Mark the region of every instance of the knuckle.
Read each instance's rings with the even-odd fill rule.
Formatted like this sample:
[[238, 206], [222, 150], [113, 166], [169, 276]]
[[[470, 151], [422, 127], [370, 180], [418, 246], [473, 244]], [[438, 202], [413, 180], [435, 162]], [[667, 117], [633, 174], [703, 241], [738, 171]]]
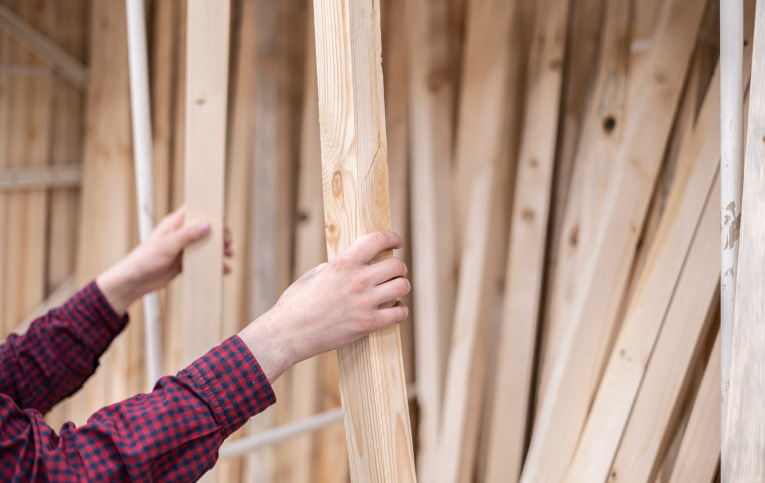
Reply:
[[402, 259], [398, 258], [394, 258], [396, 266], [396, 273], [402, 275], [407, 273], [407, 267], [405, 263]]
[[380, 246], [381, 247], [385, 246], [387, 243], [387, 237], [385, 233], [383, 232], [377, 232], [373, 234], [373, 239], [376, 245]]

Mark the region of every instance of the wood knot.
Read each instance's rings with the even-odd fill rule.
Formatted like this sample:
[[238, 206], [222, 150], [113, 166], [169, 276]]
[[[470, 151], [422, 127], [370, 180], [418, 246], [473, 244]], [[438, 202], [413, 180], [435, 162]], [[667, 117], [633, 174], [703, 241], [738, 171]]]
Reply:
[[667, 81], [667, 77], [665, 73], [660, 71], [657, 71], [654, 75], [654, 79], [657, 84], [663, 84]]
[[560, 70], [562, 66], [562, 62], [561, 59], [553, 59], [549, 64], [550, 69], [555, 71]]
[[528, 208], [524, 208], [521, 212], [521, 216], [523, 220], [527, 222], [531, 222], [535, 217], [535, 215], [534, 211]]
[[615, 129], [616, 125], [616, 120], [613, 116], [609, 115], [603, 119], [602, 126], [604, 131], [608, 134], [610, 134]]
[[300, 222], [306, 222], [309, 218], [309, 213], [301, 210], [297, 214], [297, 220]]
[[576, 226], [571, 230], [571, 232], [569, 236], [569, 242], [572, 246], [576, 247], [578, 244], [579, 228], [580, 227]]
[[342, 173], [339, 169], [333, 174], [332, 183], [332, 192], [335, 197], [339, 197], [342, 191]]
[[198, 105], [202, 105], [206, 102], [204, 98], [199, 98], [194, 102]]
[[336, 228], [334, 224], [331, 224], [327, 225], [327, 231], [331, 234], [333, 234], [335, 232]]
[[529, 160], [529, 164], [532, 168], [536, 168], [538, 165], [538, 161], [536, 158], [532, 158]]

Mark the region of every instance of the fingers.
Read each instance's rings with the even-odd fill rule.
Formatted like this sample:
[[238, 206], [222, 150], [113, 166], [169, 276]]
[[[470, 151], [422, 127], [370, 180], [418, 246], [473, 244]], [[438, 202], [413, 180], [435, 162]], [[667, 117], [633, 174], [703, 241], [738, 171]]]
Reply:
[[233, 242], [231, 232], [229, 228], [225, 228], [224, 235], [224, 255], [227, 257], [232, 257], [234, 254], [232, 246]]
[[404, 278], [395, 278], [376, 287], [372, 292], [372, 301], [374, 305], [379, 306], [403, 297], [408, 294], [411, 288], [410, 282]]
[[177, 230], [171, 235], [174, 246], [177, 250], [181, 250], [190, 244], [207, 236], [210, 231], [210, 224], [207, 222], [201, 222], [199, 223], [183, 227]]
[[380, 309], [375, 312], [375, 325], [377, 329], [379, 329], [394, 325], [403, 321], [408, 317], [409, 311], [408, 307], [402, 301], [397, 301], [392, 307]]
[[370, 279], [375, 286], [398, 277], [402, 277], [406, 275], [408, 270], [405, 263], [401, 259], [394, 257], [380, 261], [366, 268], [366, 269], [370, 274]]
[[166, 215], [160, 222], [157, 226], [155, 232], [162, 234], [169, 233], [181, 226], [183, 224], [185, 216], [185, 206], [181, 206], [181, 207], [174, 211]]
[[364, 264], [370, 264], [382, 251], [400, 248], [403, 244], [401, 237], [396, 233], [389, 231], [382, 231], [368, 234], [361, 237], [350, 246], [344, 255], [348, 257], [359, 265]]

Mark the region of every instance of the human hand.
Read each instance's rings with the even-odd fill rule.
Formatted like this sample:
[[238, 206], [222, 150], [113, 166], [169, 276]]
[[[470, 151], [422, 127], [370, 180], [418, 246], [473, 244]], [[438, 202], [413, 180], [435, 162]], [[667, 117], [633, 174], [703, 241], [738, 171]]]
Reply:
[[[204, 222], [184, 227], [185, 207], [181, 208], [163, 218], [148, 238], [125, 257], [97, 278], [97, 284], [116, 312], [120, 314], [125, 313], [130, 304], [145, 294], [164, 287], [182, 271], [182, 252], [185, 247], [207, 236], [210, 230], [210, 223]], [[229, 257], [233, 255], [230, 235], [227, 229], [224, 238], [224, 254]], [[224, 266], [224, 272], [230, 271], [229, 266]]]
[[403, 242], [397, 234], [390, 232], [376, 232], [360, 238], [331, 262], [317, 266], [295, 281], [282, 295], [274, 307], [243, 329], [239, 335], [258, 361], [266, 376], [272, 383], [288, 368], [298, 362], [324, 352], [341, 347], [377, 330], [402, 322], [408, 315], [408, 309], [400, 300], [392, 306], [385, 305], [405, 295], [411, 290], [410, 282], [404, 278], [408, 269], [400, 258], [388, 258], [378, 262], [373, 262], [381, 252], [402, 247]]

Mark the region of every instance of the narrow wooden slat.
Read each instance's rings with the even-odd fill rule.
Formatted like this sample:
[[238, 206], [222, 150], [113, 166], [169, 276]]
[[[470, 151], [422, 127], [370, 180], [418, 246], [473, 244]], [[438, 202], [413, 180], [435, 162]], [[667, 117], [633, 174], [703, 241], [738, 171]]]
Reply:
[[[719, 250], [715, 234], [719, 227], [718, 217], [719, 179], [716, 175], [690, 249], [652, 353], [615, 457], [608, 476], [608, 482], [652, 482], [660, 462], [659, 458], [662, 447], [668, 444], [670, 422], [676, 413], [694, 354], [703, 341], [705, 334], [709, 328], [709, 313], [716, 313], [719, 294], [719, 263], [715, 255]], [[643, 359], [644, 354], [634, 354], [616, 346], [619, 356], [629, 363], [636, 358]], [[600, 458], [607, 461], [609, 455], [601, 453]], [[714, 85], [714, 89], [719, 95], [719, 87]]]
[[531, 390], [543, 269], [558, 123], [569, 0], [551, 0], [543, 3], [540, 7], [544, 14], [539, 16], [532, 41], [533, 46], [529, 60], [527, 85], [529, 89], [526, 105], [517, 172], [507, 262], [502, 326], [500, 330], [499, 352], [486, 479], [490, 481], [507, 481], [517, 479], [520, 472], [526, 436], [526, 427]]
[[185, 151], [186, 161], [185, 184], [187, 226], [205, 220], [211, 227], [209, 236], [184, 251], [184, 323], [187, 328], [184, 332], [184, 363], [189, 363], [209, 350], [210, 346], [221, 339], [222, 295], [224, 181], [228, 71], [229, 23], [230, 1], [189, 0], [187, 23], [188, 33], [186, 75], [186, 114]]
[[50, 64], [59, 75], [81, 90], [86, 90], [88, 79], [87, 70], [82, 63], [47, 37], [14, 13], [8, 6], [0, 4], [0, 26], [24, 44], [43, 60]]
[[720, 364], [721, 350], [721, 340], [719, 332], [713, 350], [708, 359], [702, 382], [696, 397], [687, 427], [684, 433], [678, 456], [671, 474], [670, 483], [701, 482], [705, 483], [714, 481], [719, 464], [720, 450], [721, 427], [717, 416], [721, 402], [720, 382], [721, 378]]
[[748, 125], [746, 139], [737, 279], [726, 424], [726, 431], [723, 436], [722, 477], [724, 481], [761, 481], [765, 476], [765, 420], [762, 411], [763, 380], [760, 375], [763, 367], [763, 351], [765, 336], [761, 322], [765, 313], [765, 282], [762, 278], [762, 267], [765, 262], [765, 247], [761, 241], [765, 239], [762, 206], [765, 199], [765, 175], [762, 161], [764, 157], [762, 140], [765, 136], [765, 65], [762, 60], [765, 53], [765, 1], [758, 0], [756, 4], [755, 28]]
[[[390, 229], [390, 217], [382, 71], [381, 67], [380, 8], [378, 0], [348, 1], [349, 0], [314, 1], [322, 151], [322, 160], [327, 246], [330, 260], [360, 236], [371, 231]], [[388, 482], [415, 481], [413, 453], [398, 326], [371, 334], [338, 351], [351, 474], [353, 481]]]
[[411, 158], [411, 189], [412, 245], [413, 252], [412, 269], [414, 299], [416, 379], [418, 383], [418, 440], [417, 444], [418, 478], [423, 483], [433, 482], [438, 462], [436, 456], [447, 353], [453, 312], [455, 284], [454, 279], [455, 268], [451, 211], [451, 164], [454, 93], [456, 81], [450, 39], [449, 1], [445, 0], [436, 1], [408, 0], [406, 13], [408, 25], [407, 35], [409, 54], [409, 123]]
[[591, 402], [606, 354], [605, 349], [610, 338], [618, 304], [627, 281], [631, 261], [658, 170], [705, 5], [694, 0], [673, 0], [663, 5], [664, 10], [657, 32], [657, 43], [669, 47], [653, 51], [645, 69], [643, 79], [630, 104], [635, 106], [634, 112], [626, 122], [623, 142], [618, 152], [616, 170], [604, 203], [606, 209], [591, 250], [596, 256], [588, 264], [583, 274], [585, 287], [574, 306], [538, 417], [521, 480], [525, 483], [536, 481], [560, 481], [573, 454]]
[[0, 190], [5, 191], [30, 190], [35, 190], [53, 188], [63, 188], [80, 187], [82, 176], [81, 164], [58, 164], [60, 165], [40, 166], [26, 166], [0, 169]]
[[744, 69], [744, 0], [720, 1], [720, 24], [721, 106], [721, 181], [722, 185], [721, 214], [721, 333], [722, 378], [721, 383], [722, 399], [721, 414], [723, 435], [725, 428], [728, 386], [731, 354], [730, 349], [734, 318], [736, 275], [739, 245], [738, 241], [741, 218], [741, 203], [743, 176], [743, 150], [744, 138], [743, 115]]

